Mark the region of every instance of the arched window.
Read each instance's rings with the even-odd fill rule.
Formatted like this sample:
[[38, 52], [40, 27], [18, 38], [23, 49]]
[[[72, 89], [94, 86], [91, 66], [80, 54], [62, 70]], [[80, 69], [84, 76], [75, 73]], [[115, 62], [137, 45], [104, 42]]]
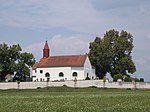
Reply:
[[64, 77], [64, 73], [62, 72], [60, 72], [59, 75], [59, 77]]
[[45, 75], [45, 77], [50, 77], [50, 74], [47, 72]]
[[77, 72], [73, 72], [72, 76], [75, 77], [77, 77], [78, 73], [77, 75]]

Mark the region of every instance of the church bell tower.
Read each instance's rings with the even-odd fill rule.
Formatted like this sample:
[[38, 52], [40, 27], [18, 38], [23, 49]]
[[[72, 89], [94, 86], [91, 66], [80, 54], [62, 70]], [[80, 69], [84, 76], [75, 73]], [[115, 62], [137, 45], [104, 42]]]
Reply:
[[43, 58], [45, 58], [49, 57], [49, 48], [47, 40], [46, 40], [43, 51]]

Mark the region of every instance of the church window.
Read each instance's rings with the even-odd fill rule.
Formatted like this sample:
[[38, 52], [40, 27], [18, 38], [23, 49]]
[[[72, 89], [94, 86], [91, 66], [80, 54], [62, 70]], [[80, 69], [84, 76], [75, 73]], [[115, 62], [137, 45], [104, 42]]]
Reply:
[[77, 77], [78, 73], [77, 75], [77, 72], [73, 72], [72, 76], [75, 77]]
[[64, 77], [64, 73], [62, 72], [60, 72], [59, 75], [59, 77]]
[[43, 72], [43, 70], [40, 70], [41, 75]]
[[47, 72], [45, 75], [45, 77], [50, 77], [50, 74]]

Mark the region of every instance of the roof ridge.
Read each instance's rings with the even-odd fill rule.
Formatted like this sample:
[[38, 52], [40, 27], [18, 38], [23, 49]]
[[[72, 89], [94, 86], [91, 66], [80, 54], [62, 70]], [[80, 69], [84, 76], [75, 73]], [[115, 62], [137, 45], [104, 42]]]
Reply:
[[72, 54], [70, 55], [58, 55], [60, 56], [56, 55], [57, 56], [53, 55], [49, 57], [57, 57], [70, 56], [83, 56], [88, 54], [75, 54], [77, 55]]

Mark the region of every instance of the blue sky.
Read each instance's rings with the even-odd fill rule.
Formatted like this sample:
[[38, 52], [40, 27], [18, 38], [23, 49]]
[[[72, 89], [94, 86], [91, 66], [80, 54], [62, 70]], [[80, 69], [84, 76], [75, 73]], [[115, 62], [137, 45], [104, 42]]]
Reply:
[[149, 47], [150, 39], [150, 6], [149, 8], [150, 0], [87, 0], [0, 0], [0, 43], [7, 42], [5, 43], [12, 44], [19, 43], [24, 51], [31, 52], [33, 53], [38, 61], [42, 55], [42, 51], [45, 40], [48, 40], [51, 51], [51, 55], [77, 54], [88, 53], [89, 42], [93, 41], [96, 36], [102, 37], [107, 30], [114, 29], [121, 31], [121, 30], [125, 30], [129, 32], [133, 35], [134, 39], [134, 48], [132, 56], [135, 63], [137, 67], [137, 72], [131, 76], [144, 77], [146, 81], [150, 81], [150, 51]]

